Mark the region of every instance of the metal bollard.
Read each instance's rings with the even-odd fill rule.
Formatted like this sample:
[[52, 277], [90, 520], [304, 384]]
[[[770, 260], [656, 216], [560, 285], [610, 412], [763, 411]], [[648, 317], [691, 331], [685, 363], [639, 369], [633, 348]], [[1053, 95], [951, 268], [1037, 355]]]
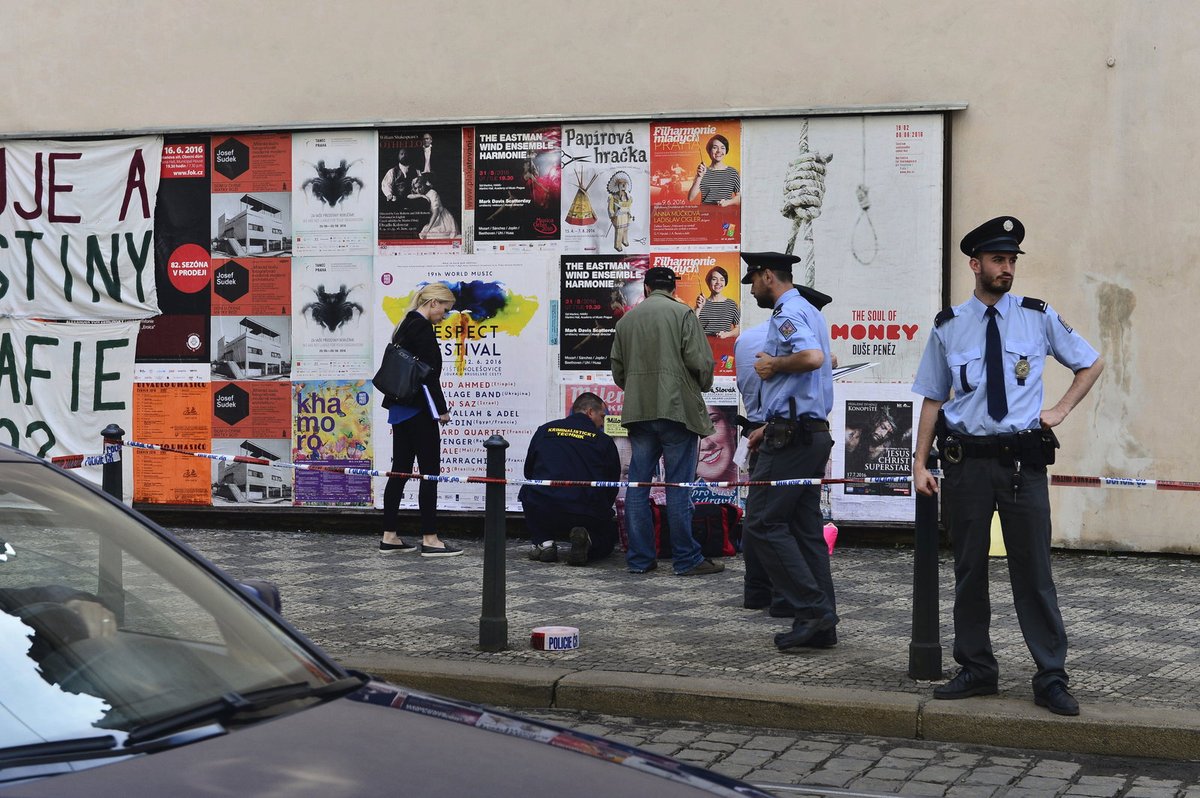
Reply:
[[[915, 497], [915, 527], [913, 593], [913, 617], [909, 656], [908, 677], [925, 681], [942, 679], [942, 648], [939, 637], [938, 578], [938, 526], [939, 492], [930, 497], [917, 493]], [[931, 454], [927, 463], [930, 469], [937, 468], [937, 454]]]
[[[100, 580], [97, 589], [97, 595], [105, 605], [115, 613], [119, 622], [124, 621], [125, 611], [123, 580], [122, 551], [119, 546], [106, 537], [101, 537], [98, 555]], [[123, 460], [119, 458], [112, 462], [106, 461], [102, 467], [102, 490], [120, 502], [123, 502]], [[110, 442], [122, 442], [125, 431], [118, 424], [109, 424], [102, 432], [102, 451], [107, 455]]]
[[[508, 629], [506, 614], [505, 551], [506, 535], [505, 484], [488, 482], [485, 489], [484, 558], [479, 646], [481, 651], [501, 651], [508, 647], [507, 635]], [[502, 480], [505, 476], [505, 451], [510, 444], [502, 437], [494, 434], [483, 444], [487, 450], [487, 477]]]

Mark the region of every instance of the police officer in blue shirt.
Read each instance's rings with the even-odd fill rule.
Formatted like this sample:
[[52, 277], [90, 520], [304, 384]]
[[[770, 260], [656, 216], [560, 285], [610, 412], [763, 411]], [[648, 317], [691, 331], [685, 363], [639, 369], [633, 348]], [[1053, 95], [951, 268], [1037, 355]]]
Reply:
[[[935, 699], [954, 699], [997, 693], [998, 667], [989, 637], [988, 558], [992, 512], [998, 510], [1009, 561], [1010, 580], [1020, 627], [1038, 670], [1032, 680], [1035, 703], [1061, 715], [1078, 715], [1078, 704], [1069, 691], [1065, 664], [1067, 640], [1051, 572], [1051, 526], [1046, 465], [1052, 464], [1058, 443], [1052, 431], [1085, 396], [1104, 369], [1100, 355], [1044, 301], [1010, 294], [1025, 227], [1011, 215], [988, 220], [964, 237], [960, 245], [976, 278], [973, 296], [963, 304], [939, 312], [919, 366], [912, 391], [923, 396], [913, 470], [914, 486], [926, 496], [939, 489], [926, 464], [936, 435], [942, 459], [943, 514], [951, 536], [955, 559], [954, 656], [962, 669], [951, 681], [934, 689]], [[1074, 379], [1060, 401], [1043, 409], [1043, 375], [1049, 354], [1074, 372]]]
[[[832, 368], [827, 325], [817, 306], [792, 285], [792, 266], [800, 258], [775, 252], [742, 252], [748, 270], [744, 278], [759, 306], [773, 310], [763, 350], [755, 354], [754, 369], [761, 381], [760, 406], [766, 425], [751, 432], [748, 445], [758, 456], [750, 479], [757, 481], [823, 477], [832, 446], [828, 417], [833, 405]], [[745, 536], [794, 618], [791, 631], [775, 635], [775, 645], [783, 652], [836, 645], [837, 614], [827, 546], [824, 540], [819, 485], [751, 487], [747, 501]]]

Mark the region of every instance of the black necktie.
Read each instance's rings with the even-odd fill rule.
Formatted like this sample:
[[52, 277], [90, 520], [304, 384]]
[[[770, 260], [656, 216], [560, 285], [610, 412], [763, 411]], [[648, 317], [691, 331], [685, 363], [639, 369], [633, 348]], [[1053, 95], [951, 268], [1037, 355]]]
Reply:
[[1007, 415], [1008, 411], [1004, 380], [1002, 347], [998, 325], [996, 320], [997, 312], [994, 306], [988, 307], [985, 314], [988, 318], [986, 334], [985, 364], [986, 372], [988, 414], [996, 421], [1000, 421]]

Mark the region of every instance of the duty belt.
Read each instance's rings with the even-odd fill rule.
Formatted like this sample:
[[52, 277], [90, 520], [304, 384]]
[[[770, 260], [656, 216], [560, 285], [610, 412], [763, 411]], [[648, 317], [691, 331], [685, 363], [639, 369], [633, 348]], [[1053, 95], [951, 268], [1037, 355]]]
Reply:
[[[808, 417], [801, 417], [793, 422], [810, 431], [830, 431], [830, 426], [828, 420], [819, 419]], [[774, 416], [767, 421], [785, 421], [792, 422], [793, 420], [782, 416]]]
[[1004, 463], [1023, 462], [1032, 465], [1047, 465], [1055, 463], [1054, 451], [1059, 443], [1051, 430], [1030, 429], [1016, 433], [993, 436], [970, 436], [951, 431], [946, 432], [940, 442], [941, 452], [949, 463], [959, 463], [965, 458], [980, 458], [997, 459]]

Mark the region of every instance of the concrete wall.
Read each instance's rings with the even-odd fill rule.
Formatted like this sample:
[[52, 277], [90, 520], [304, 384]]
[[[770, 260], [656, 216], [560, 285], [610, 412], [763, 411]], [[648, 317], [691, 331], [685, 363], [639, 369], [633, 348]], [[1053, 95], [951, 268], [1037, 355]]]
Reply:
[[[3, 0], [5, 39], [0, 131], [11, 134], [159, 129], [214, 129], [529, 116], [580, 120], [599, 115], [680, 115], [760, 108], [795, 109], [964, 101], [969, 108], [953, 116], [953, 173], [949, 193], [952, 242], [981, 220], [1006, 212], [1021, 217], [1029, 230], [1015, 290], [1047, 299], [1101, 350], [1109, 366], [1095, 390], [1066, 422], [1058, 473], [1200, 480], [1193, 405], [1199, 366], [1189, 350], [1197, 279], [1186, 267], [1200, 243], [1194, 208], [1200, 165], [1190, 146], [1200, 123], [1200, 4], [1188, 0], [868, 0], [767, 2], [514, 0], [430, 3], [317, 2], [292, 0], [25, 4]], [[1067, 546], [1200, 552], [1200, 496], [1187, 492], [1055, 488], [1057, 542]], [[964, 258], [953, 256], [951, 294], [959, 302], [973, 285]], [[1052, 403], [1069, 382], [1061, 368], [1047, 389]]]

